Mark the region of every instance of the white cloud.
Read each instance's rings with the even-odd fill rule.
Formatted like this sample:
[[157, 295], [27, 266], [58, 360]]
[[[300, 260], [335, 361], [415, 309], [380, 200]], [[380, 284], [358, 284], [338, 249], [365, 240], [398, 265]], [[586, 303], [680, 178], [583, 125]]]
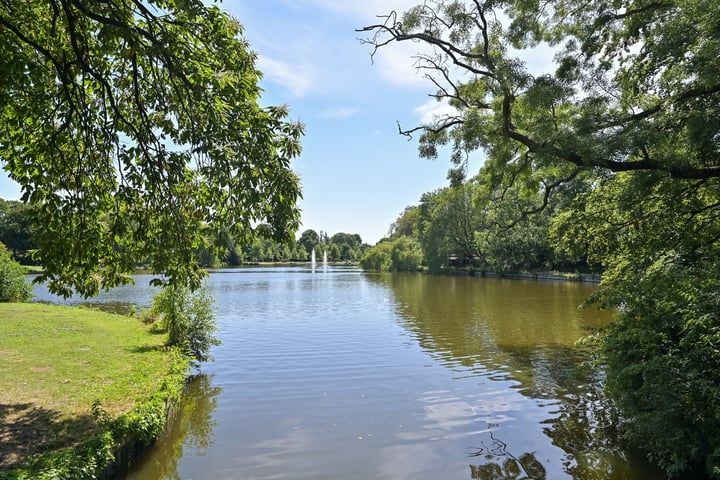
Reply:
[[425, 91], [434, 86], [424, 76], [423, 72], [417, 69], [416, 61], [413, 57], [417, 55], [420, 45], [416, 43], [394, 43], [394, 44], [386, 46], [376, 52], [374, 59], [374, 68], [379, 70], [383, 78], [390, 83], [397, 86], [421, 90]]
[[315, 4], [344, 15], [352, 17], [362, 22], [372, 22], [376, 21], [378, 15], [385, 15], [394, 10], [399, 14], [420, 3], [418, 0], [367, 0], [359, 1], [337, 0], [309, 0], [310, 3]]
[[257, 64], [258, 68], [264, 73], [264, 79], [280, 85], [288, 90], [293, 97], [302, 97], [308, 94], [316, 83], [315, 80], [314, 66], [307, 64], [295, 64], [274, 60], [264, 56], [259, 56]]
[[341, 90], [354, 81], [370, 74], [391, 85], [423, 91], [433, 87], [416, 68], [414, 56], [423, 45], [407, 42], [394, 43], [379, 50], [375, 58], [375, 65], [371, 67], [369, 56], [373, 49], [368, 45], [361, 45], [358, 39], [367, 35], [353, 30], [381, 21], [376, 15], [386, 15], [393, 10], [400, 14], [416, 4], [418, 0], [366, 0], [362, 2], [343, 0], [275, 0], [269, 4], [277, 4], [277, 8], [248, 7], [252, 0], [226, 0], [224, 6], [234, 12], [247, 23], [246, 32], [254, 48], [260, 55], [257, 66], [263, 72], [267, 81], [284, 88], [292, 98], [303, 98], [316, 93], [328, 94]]
[[449, 105], [447, 101], [438, 101], [434, 99], [431, 99], [424, 104], [417, 108], [415, 110], [419, 117], [421, 124], [428, 124], [432, 123], [438, 119], [450, 116], [455, 116], [459, 113], [457, 109]]
[[554, 61], [554, 57], [558, 49], [545, 43], [542, 43], [531, 50], [521, 51], [509, 48], [509, 55], [517, 57], [524, 62], [526, 67], [531, 74], [536, 76], [554, 72], [557, 67]]
[[359, 109], [355, 108], [347, 107], [341, 107], [339, 108], [327, 109], [321, 112], [320, 116], [324, 118], [333, 118], [338, 119], [347, 118], [359, 113]]

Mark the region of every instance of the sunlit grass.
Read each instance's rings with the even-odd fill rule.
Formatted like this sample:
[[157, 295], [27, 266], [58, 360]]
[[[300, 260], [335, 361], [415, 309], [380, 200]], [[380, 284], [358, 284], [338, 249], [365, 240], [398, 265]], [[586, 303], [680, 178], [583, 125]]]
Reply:
[[[93, 430], [95, 423], [91, 416], [92, 404], [97, 403], [112, 416], [129, 411], [138, 402], [159, 389], [173, 359], [173, 354], [164, 347], [165, 336], [154, 333], [138, 319], [81, 308], [28, 303], [24, 304], [0, 304], [0, 432], [4, 437], [4, 450], [14, 443], [17, 450], [26, 450], [25, 443], [37, 438], [37, 444], [53, 439], [46, 447], [52, 448], [69, 445], [86, 438]], [[5, 456], [17, 456], [17, 452], [4, 451]], [[19, 452], [19, 459], [35, 449], [29, 448], [28, 452]]]

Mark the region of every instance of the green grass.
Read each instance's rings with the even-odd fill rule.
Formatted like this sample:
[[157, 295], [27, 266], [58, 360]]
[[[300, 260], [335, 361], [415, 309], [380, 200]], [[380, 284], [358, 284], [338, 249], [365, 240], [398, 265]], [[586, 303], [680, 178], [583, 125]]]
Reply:
[[109, 314], [82, 308], [26, 303], [22, 304], [0, 304], [0, 470], [20, 466], [30, 455], [76, 445], [99, 431], [98, 419], [92, 415], [93, 404], [98, 404], [112, 419], [128, 413], [141, 402], [160, 391], [164, 380], [178, 356], [164, 347], [165, 336], [151, 331], [150, 327], [135, 318]]
[[22, 265], [28, 274], [38, 274], [43, 272], [43, 267], [41, 266], [27, 265]]

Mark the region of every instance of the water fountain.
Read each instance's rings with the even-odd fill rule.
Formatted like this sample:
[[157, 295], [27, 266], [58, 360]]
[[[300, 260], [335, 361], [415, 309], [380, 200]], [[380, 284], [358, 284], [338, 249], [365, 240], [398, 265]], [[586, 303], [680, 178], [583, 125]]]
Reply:
[[324, 250], [323, 255], [323, 269], [326, 270], [327, 270], [328, 262], [327, 256], [327, 252], [328, 251]]
[[316, 266], [316, 256], [315, 251], [313, 246], [311, 253], [311, 266], [313, 271], [315, 270]]

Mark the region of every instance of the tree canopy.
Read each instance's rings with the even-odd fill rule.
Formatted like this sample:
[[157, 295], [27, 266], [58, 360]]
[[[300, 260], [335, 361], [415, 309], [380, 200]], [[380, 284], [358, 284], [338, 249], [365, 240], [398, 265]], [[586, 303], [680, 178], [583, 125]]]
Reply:
[[[421, 154], [436, 157], [439, 145], [451, 144], [453, 161], [461, 166], [467, 154], [483, 147], [488, 150], [490, 161], [514, 174], [534, 174], [548, 189], [572, 177], [578, 169], [598, 167], [612, 171], [659, 170], [676, 178], [703, 179], [720, 177], [718, 154], [720, 128], [718, 40], [716, 12], [717, 0], [696, 0], [677, 4], [673, 2], [622, 2], [565, 0], [551, 3], [535, 1], [446, 1], [428, 0], [401, 16], [394, 12], [379, 17], [383, 22], [360, 29], [370, 34], [364, 41], [377, 49], [394, 42], [422, 42], [433, 48], [430, 53], [418, 53], [417, 66], [437, 88], [432, 96], [457, 108], [457, 114], [440, 117], [433, 123], [402, 131], [406, 134], [421, 132]], [[534, 75], [512, 50], [531, 50], [544, 41], [557, 48], [555, 72]]]
[[290, 160], [299, 153], [303, 126], [289, 120], [286, 107], [261, 107], [260, 74], [239, 22], [214, 5], [206, 6], [199, 0], [34, 0], [0, 3], [0, 162], [11, 178], [20, 184], [24, 201], [32, 204], [39, 228], [37, 257], [42, 261], [50, 290], [67, 295], [74, 290], [86, 295], [130, 280], [127, 275], [141, 258], [168, 282], [198, 285], [201, 274], [193, 252], [207, 245], [207, 238], [222, 238], [222, 229], [239, 238], [249, 238], [256, 234], [287, 240], [298, 225], [299, 180], [290, 167]]
[[15, 259], [22, 256], [29, 250], [35, 248], [35, 246], [32, 241], [33, 229], [31, 217], [31, 207], [21, 202], [15, 201], [7, 201], [0, 198], [0, 240], [8, 249], [12, 251]]
[[[404, 13], [390, 12], [379, 17], [379, 22], [361, 29], [373, 53], [394, 43], [415, 42], [418, 46], [417, 67], [430, 80], [431, 96], [454, 107], [455, 111], [424, 125], [399, 128], [402, 135], [419, 135], [420, 156], [435, 158], [449, 146], [452, 166], [449, 177], [454, 189], [464, 186], [469, 157], [482, 151], [486, 162], [473, 178], [475, 205], [483, 215], [478, 231], [494, 229], [502, 239], [511, 227], [520, 229], [533, 244], [544, 245], [531, 237], [550, 234], [553, 248], [570, 259], [586, 259], [604, 267], [601, 289], [593, 299], [605, 307], [620, 307], [616, 319], [603, 338], [601, 347], [607, 363], [608, 390], [622, 411], [625, 435], [674, 476], [690, 469], [703, 469], [712, 478], [720, 478], [720, 421], [716, 367], [720, 361], [720, 310], [718, 258], [720, 247], [720, 25], [719, 0], [690, 0], [685, 2], [488, 0], [428, 0]], [[531, 71], [521, 58], [530, 58], [544, 44], [556, 49], [551, 71]], [[547, 216], [529, 222], [523, 219], [540, 212]]]
[[320, 236], [314, 229], [308, 229], [303, 231], [300, 237], [297, 241], [298, 244], [302, 246], [309, 255], [313, 250], [320, 242]]
[[20, 302], [30, 300], [33, 295], [31, 286], [26, 280], [26, 275], [25, 268], [11, 259], [9, 252], [4, 244], [0, 241], [0, 302]]

